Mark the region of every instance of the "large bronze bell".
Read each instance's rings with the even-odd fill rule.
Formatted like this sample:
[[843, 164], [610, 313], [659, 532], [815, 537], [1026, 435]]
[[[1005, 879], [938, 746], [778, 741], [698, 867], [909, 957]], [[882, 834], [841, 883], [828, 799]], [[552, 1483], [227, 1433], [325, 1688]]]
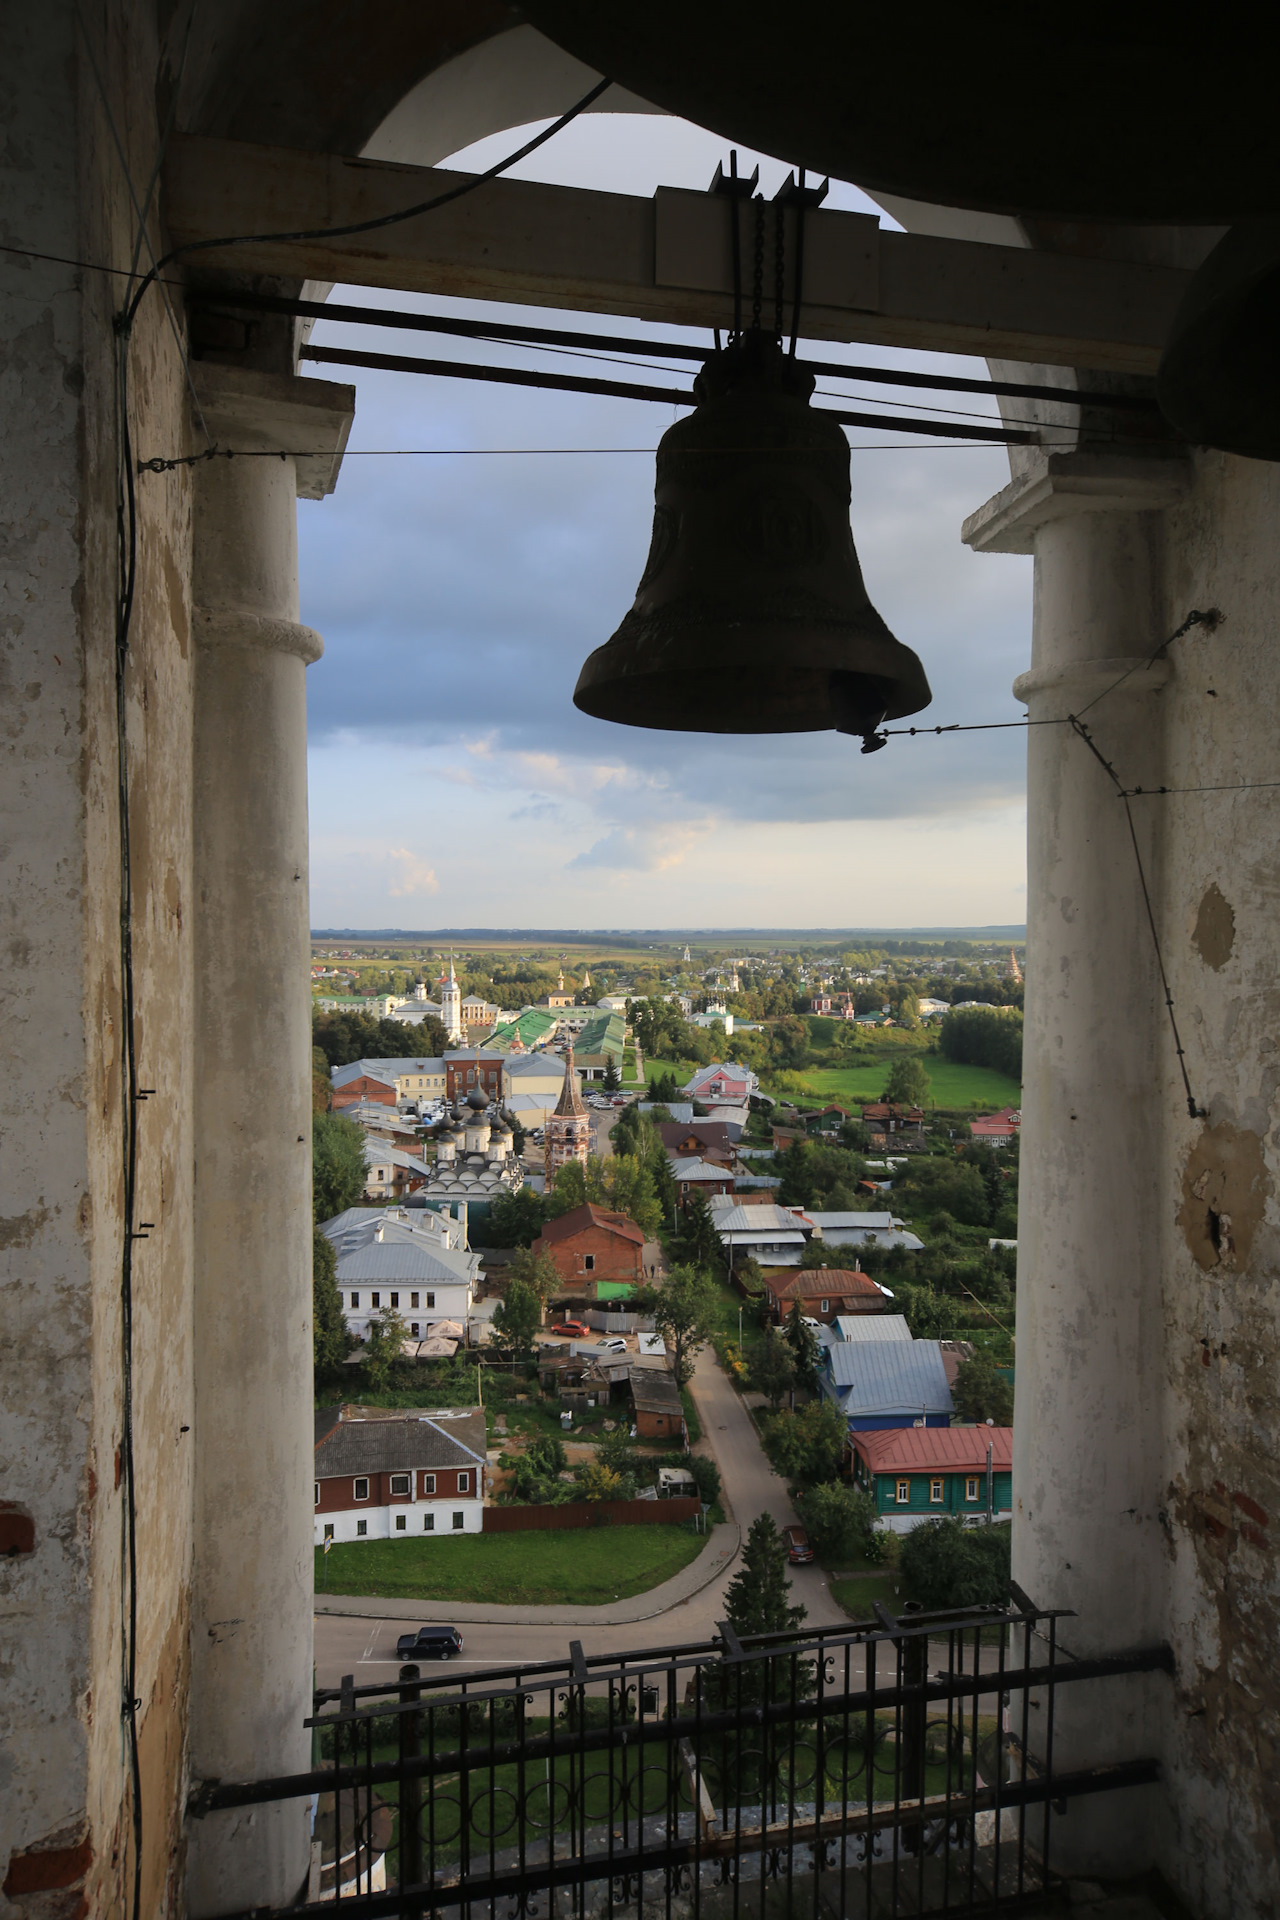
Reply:
[[665, 433], [658, 447], [653, 541], [634, 605], [612, 638], [588, 656], [574, 692], [575, 705], [596, 717], [638, 726], [718, 733], [776, 733], [832, 729], [872, 739], [883, 720], [917, 712], [930, 702], [931, 693], [919, 658], [892, 635], [867, 596], [850, 530], [849, 446], [839, 424], [808, 405], [815, 382], [765, 333], [751, 330], [708, 359], [695, 380], [696, 410]]
[[1188, 441], [1264, 460], [1280, 460], [1280, 247], [1280, 221], [1260, 221], [1231, 228], [1195, 274], [1179, 308], [1158, 372], [1157, 391], [1162, 411]]

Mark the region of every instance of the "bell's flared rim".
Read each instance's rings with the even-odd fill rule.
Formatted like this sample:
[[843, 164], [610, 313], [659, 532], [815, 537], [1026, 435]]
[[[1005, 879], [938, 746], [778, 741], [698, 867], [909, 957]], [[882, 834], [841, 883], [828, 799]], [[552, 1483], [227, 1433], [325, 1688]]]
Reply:
[[646, 614], [631, 610], [613, 637], [588, 655], [572, 697], [579, 710], [612, 722], [663, 730], [735, 734], [828, 731], [862, 732], [861, 715], [869, 727], [918, 712], [931, 704], [932, 693], [919, 656], [892, 635], [872, 607], [863, 621], [838, 616], [823, 624], [724, 614], [709, 620], [706, 609], [693, 605]]

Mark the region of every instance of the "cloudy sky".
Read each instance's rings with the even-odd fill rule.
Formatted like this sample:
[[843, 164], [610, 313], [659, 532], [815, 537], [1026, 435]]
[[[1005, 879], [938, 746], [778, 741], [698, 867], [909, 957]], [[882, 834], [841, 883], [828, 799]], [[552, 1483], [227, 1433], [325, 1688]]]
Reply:
[[[336, 494], [299, 509], [303, 618], [325, 635], [326, 657], [309, 671], [313, 926], [907, 926], [1009, 923], [1024, 920], [1024, 737], [1018, 732], [894, 741], [872, 758], [838, 734], [742, 738], [626, 729], [580, 715], [570, 698], [583, 658], [613, 632], [632, 601], [650, 542], [652, 451], [675, 410], [659, 405], [367, 371], [333, 373], [357, 383], [357, 420]], [[935, 695], [930, 721], [1017, 718], [1009, 684], [1029, 658], [1031, 561], [970, 554], [958, 541], [961, 519], [1009, 479], [1004, 451], [851, 428], [854, 536], [872, 600], [895, 634], [921, 655]], [[526, 176], [648, 195], [660, 183], [704, 189], [725, 149], [713, 136], [669, 119], [599, 115], [574, 124], [517, 170]], [[312, 337], [318, 343], [627, 378], [623, 368], [430, 336], [398, 336], [322, 322]], [[333, 299], [702, 340], [694, 334], [539, 311], [337, 288]], [[986, 375], [981, 362], [864, 348], [810, 347], [810, 356]], [[825, 381], [856, 406], [965, 406], [967, 400]], [[509, 133], [467, 150], [464, 164], [489, 164], [520, 141]], [[834, 185], [829, 205], [875, 211], [855, 189]], [[762, 189], [770, 194], [786, 169], [762, 159]], [[378, 449], [439, 450], [393, 459]]]

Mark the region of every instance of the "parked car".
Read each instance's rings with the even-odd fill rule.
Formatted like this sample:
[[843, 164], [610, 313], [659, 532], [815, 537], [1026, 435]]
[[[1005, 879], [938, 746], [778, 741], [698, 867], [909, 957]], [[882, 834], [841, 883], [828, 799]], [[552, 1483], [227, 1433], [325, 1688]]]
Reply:
[[620, 1336], [616, 1336], [604, 1340], [599, 1343], [601, 1351], [617, 1353], [624, 1353], [628, 1350], [626, 1340]]
[[554, 1325], [551, 1330], [553, 1334], [575, 1339], [583, 1338], [589, 1336], [590, 1328], [583, 1322], [576, 1319], [567, 1319], [562, 1322]]
[[464, 1639], [456, 1628], [429, 1626], [420, 1628], [417, 1633], [399, 1636], [397, 1643], [397, 1654], [399, 1659], [406, 1662], [427, 1659], [447, 1660], [462, 1651]]
[[782, 1532], [788, 1555], [789, 1562], [793, 1564], [803, 1564], [813, 1561], [814, 1553], [804, 1528], [796, 1523], [784, 1528]]

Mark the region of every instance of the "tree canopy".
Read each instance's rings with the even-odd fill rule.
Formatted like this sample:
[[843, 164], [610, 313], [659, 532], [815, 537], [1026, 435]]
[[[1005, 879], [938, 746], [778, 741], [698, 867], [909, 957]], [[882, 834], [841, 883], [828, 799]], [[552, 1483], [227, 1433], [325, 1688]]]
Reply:
[[401, 1357], [406, 1337], [405, 1324], [398, 1313], [387, 1307], [369, 1321], [364, 1360], [364, 1372], [371, 1385], [380, 1391], [389, 1384], [395, 1364]]
[[313, 1226], [313, 1347], [314, 1369], [317, 1380], [335, 1374], [347, 1357], [353, 1342], [346, 1326], [336, 1277], [337, 1261], [335, 1248], [318, 1226]]
[[765, 1329], [764, 1337], [755, 1350], [749, 1369], [749, 1379], [752, 1389], [765, 1395], [771, 1407], [776, 1409], [783, 1398], [794, 1385], [797, 1377], [796, 1354], [782, 1333], [771, 1326]]
[[794, 1141], [777, 1159], [781, 1174], [778, 1192], [778, 1205], [841, 1211], [855, 1211], [860, 1206], [859, 1185], [867, 1172], [862, 1156], [843, 1147], [820, 1141]]
[[671, 1269], [660, 1289], [644, 1289], [633, 1297], [633, 1305], [638, 1312], [651, 1314], [657, 1330], [673, 1354], [677, 1381], [683, 1386], [691, 1375], [694, 1355], [711, 1338], [718, 1299], [717, 1290], [712, 1280], [697, 1268], [678, 1264]]
[[886, 1079], [882, 1099], [891, 1104], [909, 1107], [924, 1107], [931, 1095], [931, 1083], [922, 1061], [917, 1055], [904, 1053], [895, 1060]]
[[1011, 1527], [1007, 1525], [967, 1528], [956, 1515], [915, 1526], [903, 1539], [900, 1558], [901, 1576], [912, 1597], [930, 1611], [990, 1604], [1003, 1604], [1008, 1601], [1011, 1554]]
[[809, 1402], [793, 1414], [780, 1412], [768, 1421], [764, 1433], [764, 1445], [770, 1461], [785, 1478], [808, 1486], [834, 1480], [838, 1476], [846, 1444], [846, 1421], [837, 1408], [828, 1400], [822, 1399]]
[[943, 1020], [939, 1033], [939, 1049], [945, 1057], [954, 1062], [988, 1067], [1021, 1082], [1022, 1072], [1023, 1016], [1019, 1012], [980, 1008], [953, 1009]]
[[[486, 1224], [486, 1243], [498, 1247], [529, 1247], [538, 1236], [548, 1216], [546, 1198], [529, 1187], [523, 1187], [514, 1193], [503, 1191], [493, 1197]], [[473, 1244], [480, 1244], [479, 1237], [474, 1231], [471, 1236]]]
[[516, 1253], [506, 1269], [508, 1280], [519, 1280], [529, 1287], [544, 1307], [558, 1292], [563, 1290], [563, 1277], [552, 1255], [545, 1251], [536, 1255], [531, 1248], [522, 1248]]
[[565, 1163], [557, 1172], [551, 1193], [545, 1197], [547, 1218], [556, 1218], [587, 1202], [625, 1214], [649, 1238], [655, 1238], [663, 1219], [651, 1169], [633, 1154], [615, 1154], [605, 1161], [590, 1155], [585, 1165], [575, 1159]]
[[953, 1389], [953, 1399], [957, 1410], [965, 1419], [980, 1423], [990, 1420], [997, 1426], [1009, 1426], [1013, 1422], [1014, 1392], [1010, 1384], [997, 1369], [994, 1358], [986, 1351], [980, 1351], [959, 1366]]
[[515, 1277], [507, 1280], [505, 1293], [494, 1314], [493, 1323], [494, 1332], [503, 1345], [526, 1351], [532, 1346], [534, 1335], [542, 1324], [543, 1303], [534, 1287], [525, 1279]]
[[312, 1009], [313, 1044], [323, 1052], [330, 1067], [346, 1065], [362, 1059], [395, 1058], [440, 1058], [449, 1044], [444, 1026], [436, 1016], [430, 1014], [420, 1024], [397, 1021], [362, 1012]]
[[314, 1112], [313, 1117], [313, 1211], [316, 1222], [331, 1219], [358, 1202], [365, 1189], [366, 1177], [363, 1133], [355, 1123], [335, 1113]]
[[867, 1556], [878, 1515], [873, 1496], [839, 1481], [821, 1482], [799, 1493], [796, 1504], [817, 1557], [829, 1567], [838, 1567], [858, 1557]]

